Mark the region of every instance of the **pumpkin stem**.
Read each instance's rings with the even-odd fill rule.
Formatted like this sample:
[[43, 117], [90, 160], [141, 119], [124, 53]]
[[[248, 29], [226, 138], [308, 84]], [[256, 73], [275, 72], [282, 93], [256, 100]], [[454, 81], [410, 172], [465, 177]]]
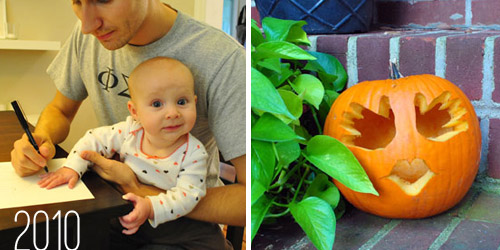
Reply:
[[398, 67], [398, 63], [397, 60], [392, 60], [394, 61], [390, 61], [390, 79], [391, 79], [395, 80], [403, 77], [403, 76], [399, 71]]

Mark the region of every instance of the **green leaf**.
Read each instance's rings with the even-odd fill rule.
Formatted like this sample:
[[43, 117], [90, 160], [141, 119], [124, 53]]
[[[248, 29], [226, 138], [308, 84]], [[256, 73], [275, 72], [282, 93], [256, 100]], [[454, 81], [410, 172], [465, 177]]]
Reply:
[[299, 202], [290, 204], [290, 211], [294, 218], [304, 231], [316, 248], [320, 250], [332, 250], [335, 238], [335, 234], [336, 220], [335, 215], [330, 205], [325, 201], [316, 197], [309, 197]]
[[325, 90], [325, 93], [324, 98], [323, 98], [326, 103], [328, 107], [329, 108], [330, 108], [339, 95], [339, 93], [335, 91], [331, 90]]
[[336, 214], [336, 219], [339, 220], [345, 213], [346, 207], [346, 203], [342, 196], [337, 206], [334, 210], [335, 216]]
[[319, 108], [318, 113], [318, 118], [320, 122], [320, 124], [324, 124], [324, 123], [332, 105], [336, 99], [339, 95], [340, 94], [333, 90], [325, 90], [325, 94]]
[[279, 58], [268, 58], [258, 62], [257, 65], [261, 66], [260, 67], [268, 69], [275, 72], [279, 74], [281, 73], [281, 62]]
[[262, 25], [267, 41], [287, 41], [303, 45], [310, 45], [310, 42], [305, 31], [301, 28], [308, 23], [304, 21], [286, 20], [269, 17], [262, 18]]
[[259, 116], [253, 112], [251, 112], [251, 127], [253, 127], [255, 123], [256, 123], [260, 116], [259, 114]]
[[268, 76], [269, 80], [271, 80], [271, 81], [275, 87], [277, 87], [281, 85], [284, 82], [291, 76], [294, 74], [294, 71], [290, 69], [290, 64], [288, 63], [282, 63], [281, 66], [281, 73], [275, 73], [271, 75]]
[[304, 139], [299, 136], [287, 125], [282, 121], [271, 114], [265, 112], [252, 128], [251, 133], [251, 138], [254, 140], [269, 141], [273, 142], [286, 141], [298, 139]]
[[264, 38], [262, 34], [262, 32], [258, 26], [256, 21], [253, 18], [251, 21], [251, 43], [253, 46], [257, 46], [263, 42], [264, 42]]
[[[299, 45], [302, 45], [311, 46], [310, 40], [308, 38], [307, 34], [302, 28], [303, 25], [308, 24], [304, 21], [298, 21], [295, 25], [291, 27], [290, 31], [286, 39], [286, 41]], [[304, 22], [303, 24], [301, 23]]]
[[[261, 184], [257, 179], [252, 179], [251, 184], [251, 204], [253, 205], [257, 200], [261, 198], [262, 195], [266, 192], [268, 188], [263, 186], [262, 182]], [[252, 164], [254, 164], [253, 161]]]
[[299, 158], [301, 151], [300, 147], [298, 142], [294, 141], [287, 141], [285, 142], [279, 142], [275, 144], [276, 152], [277, 150], [279, 164], [284, 166], [288, 165]]
[[303, 103], [301, 98], [291, 91], [285, 90], [281, 90], [281, 88], [278, 92], [285, 103], [285, 104], [290, 112], [294, 117], [294, 119], [291, 119], [287, 117], [282, 115], [278, 115], [277, 117], [287, 124], [288, 124], [294, 120], [295, 120], [299, 119], [303, 112]]
[[319, 109], [319, 106], [323, 98], [324, 94], [324, 88], [320, 80], [314, 76], [309, 74], [301, 74], [290, 84], [293, 88], [298, 94], [303, 96], [305, 100], [311, 104], [317, 109]]
[[338, 204], [340, 199], [340, 194], [338, 189], [330, 179], [326, 175], [322, 173], [315, 177], [315, 178], [306, 191], [304, 198], [308, 197], [313, 196], [317, 197], [325, 201], [330, 204], [333, 210]]
[[286, 106], [281, 97], [276, 89], [266, 76], [254, 68], [251, 68], [251, 107], [264, 111], [276, 114], [281, 114], [293, 119], [295, 118], [288, 110]]
[[267, 190], [272, 180], [274, 174], [274, 170], [276, 159], [274, 154], [273, 145], [268, 142], [256, 141], [252, 140], [251, 147], [251, 204], [258, 200]]
[[256, 52], [260, 58], [278, 58], [294, 60], [315, 60], [316, 58], [298, 46], [286, 41], [273, 41], [269, 42], [265, 42], [255, 47]]
[[301, 141], [298, 142], [304, 145], [307, 145], [307, 141], [309, 141], [312, 136], [309, 133], [305, 127], [301, 126], [295, 126], [294, 129], [295, 133], [299, 136], [303, 137], [305, 139]]
[[260, 199], [251, 206], [251, 240], [253, 240], [264, 218], [264, 217], [267, 213], [274, 199], [269, 198], [265, 195], [260, 197]]
[[378, 194], [364, 170], [350, 150], [337, 140], [329, 136], [323, 135], [317, 135], [310, 140], [306, 148], [305, 157], [317, 167], [330, 176], [354, 191], [365, 193]]
[[[322, 81], [327, 83], [332, 86], [334, 91], [341, 91], [345, 86], [347, 82], [347, 73], [341, 63], [333, 56], [329, 54], [319, 52], [309, 51], [310, 54], [318, 59], [314, 61], [309, 61], [304, 69], [313, 71], [318, 72], [318, 75]], [[330, 89], [329, 87], [326, 88]]]
[[251, 156], [252, 164], [256, 163], [252, 167], [252, 180], [256, 179], [255, 180], [261, 183], [263, 187], [267, 188], [271, 182], [274, 174], [274, 170], [276, 162], [276, 159], [272, 143], [268, 142], [252, 140], [251, 145]]

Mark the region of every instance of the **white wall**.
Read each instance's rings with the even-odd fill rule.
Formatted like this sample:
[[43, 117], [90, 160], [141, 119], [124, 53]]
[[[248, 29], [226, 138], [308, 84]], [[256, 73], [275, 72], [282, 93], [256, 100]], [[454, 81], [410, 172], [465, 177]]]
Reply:
[[211, 25], [220, 29], [222, 26], [222, 18], [223, 4], [223, 0], [162, 0], [162, 1], [183, 12], [190, 15], [198, 20], [205, 22]]
[[[57, 53], [56, 51], [0, 50], [0, 103], [10, 108], [10, 101], [15, 99], [19, 100], [29, 118], [37, 117], [44, 107], [53, 97], [55, 93], [55, 88], [52, 81], [45, 72], [48, 66]], [[9, 22], [16, 23], [19, 30], [18, 39], [25, 40], [43, 40], [65, 42], [77, 20], [71, 9], [71, 1], [51, 0], [7, 0], [7, 18]], [[73, 131], [81, 136], [80, 130], [87, 125], [96, 124], [93, 112], [84, 103], [83, 108], [76, 119], [72, 126]], [[32, 123], [36, 121], [29, 119]]]

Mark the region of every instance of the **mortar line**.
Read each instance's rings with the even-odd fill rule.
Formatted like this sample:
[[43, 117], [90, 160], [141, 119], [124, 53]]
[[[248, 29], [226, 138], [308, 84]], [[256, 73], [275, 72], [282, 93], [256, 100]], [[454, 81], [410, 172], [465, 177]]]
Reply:
[[495, 39], [499, 37], [498, 35], [496, 36], [491, 36], [486, 38], [484, 42], [484, 48], [483, 67], [482, 74], [483, 72], [482, 85], [483, 89], [482, 97], [482, 101], [488, 104], [493, 103], [492, 96], [492, 92], [495, 87], [494, 80], [495, 82], [494, 73], [494, 68], [495, 64], [494, 59]]
[[463, 220], [457, 217], [454, 217], [451, 221], [447, 226], [440, 234], [431, 245], [428, 250], [438, 250], [448, 239], [452, 233], [460, 223]]
[[308, 38], [311, 44], [308, 48], [307, 50], [309, 51], [313, 51], [316, 52], [317, 50], [317, 40], [319, 36], [320, 35], [314, 35], [312, 36], [308, 36]]
[[474, 106], [477, 116], [483, 118], [493, 118], [500, 119], [500, 104], [498, 103], [491, 103], [487, 104], [477, 101], [471, 101], [471, 102]]
[[358, 77], [357, 56], [357, 41], [358, 37], [356, 36], [352, 36], [348, 38], [347, 48], [348, 47], [346, 55], [347, 66], [348, 80], [348, 87], [350, 87], [358, 83]]
[[489, 133], [490, 119], [487, 117], [481, 117], [480, 125], [482, 145], [481, 148], [481, 155], [479, 169], [479, 173], [484, 172], [482, 171], [487, 171], [487, 167], [488, 163], [487, 161], [489, 153]]
[[[482, 70], [483, 76], [481, 84], [482, 84], [482, 99], [478, 101], [486, 106], [492, 106], [493, 102], [492, 98], [492, 94], [495, 87], [494, 66], [495, 66], [494, 57], [495, 45], [495, 41], [499, 36], [491, 36], [486, 38], [484, 42], [483, 59], [483, 68]], [[481, 149], [481, 156], [480, 163], [479, 172], [487, 171], [487, 160], [489, 148], [489, 119], [488, 115], [482, 116], [482, 114], [479, 114], [481, 118], [480, 128], [482, 132], [481, 135], [483, 143]]]
[[465, 26], [471, 26], [472, 20], [472, 15], [471, 1], [473, 0], [466, 0], [465, 3], [465, 11], [464, 9], [465, 15]]
[[441, 36], [443, 37], [438, 37], [436, 40], [435, 53], [435, 75], [440, 77], [445, 78], [446, 72], [446, 42], [447, 36]]
[[367, 250], [371, 249], [383, 238], [398, 225], [401, 223], [401, 220], [391, 220], [390, 222], [384, 225], [382, 229], [381, 229], [369, 240], [358, 249], [360, 250]]
[[389, 43], [389, 53], [390, 61], [393, 62], [397, 62], [397, 64], [399, 64], [400, 54], [400, 42], [401, 36], [397, 36], [399, 37], [394, 37], [390, 38]]

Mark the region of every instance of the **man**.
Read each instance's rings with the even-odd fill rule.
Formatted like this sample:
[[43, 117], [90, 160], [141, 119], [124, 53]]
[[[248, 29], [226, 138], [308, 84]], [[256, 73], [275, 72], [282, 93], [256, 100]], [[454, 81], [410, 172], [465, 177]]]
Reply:
[[[15, 142], [11, 157], [16, 173], [22, 176], [34, 174], [55, 154], [54, 144], [62, 142], [68, 135], [71, 123], [83, 100], [88, 96], [91, 100], [100, 125], [112, 124], [124, 120], [127, 114], [126, 103], [129, 99], [127, 80], [131, 70], [140, 63], [152, 57], [165, 56], [175, 58], [187, 65], [193, 72], [195, 80], [195, 91], [198, 96], [198, 119], [192, 133], [204, 143], [210, 156], [207, 183], [207, 195], [187, 217], [198, 220], [235, 225], [245, 225], [245, 67], [244, 50], [237, 42], [223, 35], [221, 31], [211, 28], [192, 19], [157, 0], [73, 0], [72, 7], [80, 21], [70, 37], [47, 70], [57, 87], [56, 95], [43, 111], [34, 132], [34, 136], [40, 148], [40, 156], [31, 146], [25, 135]], [[128, 167], [119, 162], [105, 159], [95, 152], [86, 152], [83, 156], [97, 165], [93, 169], [102, 177], [118, 184], [123, 191], [142, 195], [155, 194], [162, 190], [139, 183]], [[217, 146], [225, 159], [230, 160], [236, 168], [238, 185], [218, 186], [217, 171], [219, 162]]]

